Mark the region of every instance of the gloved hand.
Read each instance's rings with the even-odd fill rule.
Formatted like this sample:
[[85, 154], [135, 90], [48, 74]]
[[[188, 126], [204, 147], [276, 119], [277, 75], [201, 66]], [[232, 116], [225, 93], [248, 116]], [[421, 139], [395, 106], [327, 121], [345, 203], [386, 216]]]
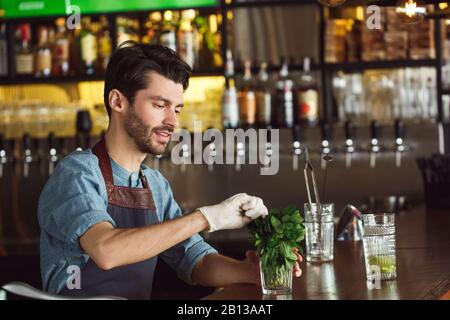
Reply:
[[220, 230], [241, 228], [250, 222], [251, 220], [268, 214], [268, 210], [264, 205], [262, 199], [252, 196], [250, 196], [245, 193], [239, 193], [216, 205], [202, 207], [198, 209], [208, 221], [210, 228], [208, 232]]

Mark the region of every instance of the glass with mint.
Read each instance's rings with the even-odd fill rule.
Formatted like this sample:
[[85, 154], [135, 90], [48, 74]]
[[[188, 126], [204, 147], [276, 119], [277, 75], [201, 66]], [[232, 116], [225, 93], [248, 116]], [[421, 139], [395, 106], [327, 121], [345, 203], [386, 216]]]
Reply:
[[305, 231], [302, 218], [298, 209], [294, 206], [289, 206], [283, 209], [271, 209], [268, 216], [259, 218], [251, 222], [248, 226], [252, 242], [255, 246], [259, 255], [260, 261], [260, 271], [263, 295], [288, 295], [292, 293], [292, 275], [293, 267], [297, 259], [297, 252], [302, 253], [300, 245], [300, 241], [304, 239]]

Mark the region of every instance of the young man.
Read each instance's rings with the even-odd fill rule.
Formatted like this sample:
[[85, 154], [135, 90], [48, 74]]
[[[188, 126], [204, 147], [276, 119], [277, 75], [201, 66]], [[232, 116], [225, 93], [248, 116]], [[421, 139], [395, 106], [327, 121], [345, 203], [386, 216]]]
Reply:
[[[110, 119], [109, 127], [104, 138], [90, 150], [74, 152], [61, 161], [47, 183], [40, 197], [38, 215], [41, 231], [41, 269], [44, 289], [49, 292], [79, 297], [109, 295], [133, 299], [150, 299], [157, 256], [161, 257], [177, 272], [178, 276], [187, 282], [207, 286], [224, 286], [234, 283], [260, 283], [257, 258], [253, 252], [245, 261], [237, 261], [219, 254], [199, 236], [198, 232], [240, 228], [252, 220], [268, 213], [261, 199], [244, 193], [236, 195], [216, 205], [202, 207], [189, 214], [183, 215], [173, 196], [168, 182], [161, 174], [142, 163], [148, 153], [163, 154], [178, 123], [178, 114], [183, 106], [183, 93], [187, 88], [191, 69], [171, 49], [158, 45], [146, 45], [128, 42], [117, 50], [111, 58], [106, 72], [104, 100]], [[301, 272], [296, 265], [296, 274]]]

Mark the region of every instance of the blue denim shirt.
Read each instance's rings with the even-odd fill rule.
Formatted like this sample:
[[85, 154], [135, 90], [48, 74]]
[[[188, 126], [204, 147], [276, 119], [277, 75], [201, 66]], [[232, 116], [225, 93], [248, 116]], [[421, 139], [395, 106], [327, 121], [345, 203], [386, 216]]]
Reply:
[[[98, 164], [98, 159], [90, 150], [74, 152], [60, 161], [44, 188], [39, 200], [38, 209], [38, 219], [41, 230], [40, 243], [41, 273], [44, 289], [49, 292], [57, 293], [65, 287], [68, 277], [73, 274], [67, 268], [72, 265], [77, 265], [81, 270], [90, 257], [79, 246], [79, 238], [92, 226], [102, 221], [108, 221], [115, 227], [114, 221], [107, 212], [107, 193], [103, 176]], [[208, 254], [217, 252], [197, 234], [158, 255], [176, 271], [178, 276], [188, 283], [192, 283], [191, 278], [192, 269], [201, 258]], [[164, 221], [176, 218], [182, 214], [181, 210], [173, 197], [172, 191], [166, 179], [157, 171], [143, 164], [141, 166], [148, 180], [153, 196], [159, 221]], [[113, 175], [115, 185], [133, 187], [142, 187], [138, 172], [130, 173], [111, 159]]]

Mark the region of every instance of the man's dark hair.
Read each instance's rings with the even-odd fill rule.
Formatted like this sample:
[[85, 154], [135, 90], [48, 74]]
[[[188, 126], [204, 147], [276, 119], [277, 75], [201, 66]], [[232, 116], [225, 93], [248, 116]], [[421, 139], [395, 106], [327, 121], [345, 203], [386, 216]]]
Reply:
[[120, 91], [128, 100], [131, 106], [134, 102], [136, 92], [146, 88], [148, 84], [148, 72], [153, 71], [179, 84], [182, 84], [184, 90], [186, 90], [189, 84], [189, 80], [192, 70], [189, 65], [185, 62], [172, 50], [164, 46], [156, 44], [141, 44], [134, 41], [126, 41], [120, 45], [118, 49], [113, 53], [106, 69], [104, 95], [104, 101], [109, 117], [111, 117], [111, 109], [109, 103], [109, 94], [111, 90], [116, 89]]

